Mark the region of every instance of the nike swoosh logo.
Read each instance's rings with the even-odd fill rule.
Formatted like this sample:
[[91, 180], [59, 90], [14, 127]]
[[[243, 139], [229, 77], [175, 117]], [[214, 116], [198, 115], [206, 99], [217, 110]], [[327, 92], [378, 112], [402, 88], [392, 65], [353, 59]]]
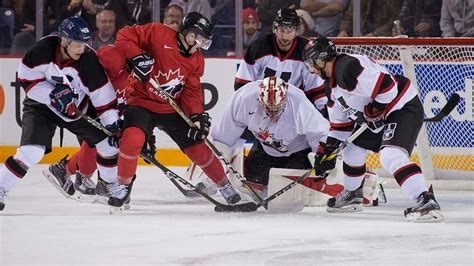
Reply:
[[249, 115], [251, 115], [255, 114], [255, 112], [249, 112]]
[[167, 46], [165, 43], [164, 48], [167, 49], [173, 49], [173, 47]]

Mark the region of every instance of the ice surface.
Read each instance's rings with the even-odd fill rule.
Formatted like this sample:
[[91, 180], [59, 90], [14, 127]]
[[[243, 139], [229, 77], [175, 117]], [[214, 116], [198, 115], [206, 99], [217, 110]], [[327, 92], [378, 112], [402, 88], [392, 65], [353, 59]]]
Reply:
[[[40, 172], [48, 166], [40, 165], [30, 170], [27, 176], [8, 194], [5, 210], [0, 213], [0, 265], [130, 265], [198, 265], [205, 264], [222, 265], [229, 264], [252, 265], [419, 265], [474, 265], [474, 196], [472, 192], [434, 191], [441, 206], [447, 222], [435, 224], [419, 224], [406, 222], [403, 218], [403, 210], [413, 203], [397, 189], [387, 189], [389, 203], [378, 207], [366, 208], [361, 213], [347, 214], [328, 214], [323, 207], [305, 208], [301, 213], [283, 214], [273, 214], [261, 209], [255, 213], [215, 213], [211, 204], [204, 200], [185, 198], [157, 168], [140, 166], [132, 195], [132, 209], [119, 215], [110, 215], [108, 207], [104, 205], [81, 203], [66, 199], [49, 184]], [[171, 168], [180, 174], [184, 174], [185, 168]]]

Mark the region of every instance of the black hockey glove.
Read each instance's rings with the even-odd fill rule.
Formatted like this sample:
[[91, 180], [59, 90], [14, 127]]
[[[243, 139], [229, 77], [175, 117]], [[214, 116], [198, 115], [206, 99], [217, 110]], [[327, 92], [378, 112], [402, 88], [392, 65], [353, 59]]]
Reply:
[[[144, 151], [152, 157], [154, 158], [156, 153], [156, 139], [154, 135], [152, 133], [148, 138], [144, 145], [143, 150]], [[146, 159], [143, 158], [144, 160], [147, 164], [151, 164], [151, 162]]]
[[154, 58], [149, 55], [149, 54], [144, 53], [139, 55], [138, 55], [130, 59], [131, 68], [133, 69], [133, 76], [137, 79], [142, 82], [147, 82], [154, 65]]
[[342, 142], [341, 141], [331, 137], [328, 137], [326, 143], [320, 143], [315, 159], [315, 174], [319, 176], [326, 178], [330, 171], [335, 168], [337, 156], [332, 156], [332, 154], [339, 146]]
[[377, 109], [373, 107], [372, 103], [370, 103], [364, 107], [364, 111], [363, 114], [365, 121], [368, 125], [369, 129], [375, 132], [385, 125], [384, 110], [382, 109]]
[[51, 104], [57, 111], [70, 118], [74, 118], [77, 116], [76, 111], [76, 107], [75, 100], [78, 96], [73, 90], [70, 86], [64, 84], [58, 83], [49, 95], [51, 100]]
[[113, 123], [106, 126], [105, 128], [113, 134], [113, 135], [108, 137], [108, 141], [109, 145], [118, 148], [119, 146], [119, 144], [122, 132], [123, 120], [119, 119]]
[[194, 114], [190, 116], [190, 118], [194, 123], [199, 122], [200, 126], [199, 128], [196, 126], [190, 128], [187, 135], [190, 138], [196, 141], [202, 140], [206, 138], [208, 136], [210, 127], [211, 125], [211, 118], [207, 112], [203, 112], [202, 114]]

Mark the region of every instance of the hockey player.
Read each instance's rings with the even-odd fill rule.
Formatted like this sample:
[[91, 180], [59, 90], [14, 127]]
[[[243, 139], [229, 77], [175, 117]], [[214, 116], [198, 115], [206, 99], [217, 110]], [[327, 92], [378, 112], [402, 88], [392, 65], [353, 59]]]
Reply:
[[[0, 171], [0, 209], [4, 209], [4, 197], [20, 179], [24, 177], [29, 169], [40, 161], [52, 148], [52, 139], [57, 126], [67, 129], [92, 145], [96, 145], [98, 153], [99, 170], [103, 178], [109, 182], [108, 189], [113, 190], [121, 185], [117, 182], [117, 148], [109, 145], [107, 136], [87, 122], [79, 117], [76, 110], [86, 113], [89, 108], [89, 98], [92, 103], [102, 124], [106, 126], [113, 131], [117, 129], [118, 114], [116, 108], [116, 98], [115, 93], [95, 53], [88, 49], [87, 43], [90, 39], [90, 32], [86, 22], [78, 17], [70, 17], [61, 22], [59, 29], [59, 36], [48, 36], [40, 40], [24, 55], [18, 71], [18, 76], [26, 95], [23, 104], [22, 133], [20, 145], [15, 155], [8, 158]], [[64, 175], [65, 169], [60, 167], [54, 168], [50, 166], [48, 174], [53, 181], [63, 188], [62, 192], [72, 195], [74, 190], [71, 181]]]
[[[115, 205], [120, 206], [130, 196], [127, 188], [136, 171], [138, 157], [147, 138], [152, 134], [152, 130], [157, 127], [166, 132], [191, 160], [201, 167], [206, 174], [216, 183], [221, 193], [229, 204], [235, 204], [241, 199], [228, 180], [223, 168], [218, 159], [203, 141], [208, 135], [211, 122], [208, 114], [203, 111], [203, 100], [200, 79], [204, 70], [204, 59], [200, 50], [209, 48], [212, 41], [212, 27], [208, 19], [196, 12], [192, 12], [186, 15], [178, 32], [160, 23], [151, 23], [141, 26], [137, 25], [124, 28], [118, 32], [116, 46], [130, 61], [133, 68], [133, 75], [127, 88], [126, 93], [127, 105], [124, 111], [124, 122], [119, 157], [118, 170], [119, 182], [125, 186], [124, 195], [115, 198]], [[167, 93], [171, 95], [180, 106], [185, 114], [189, 116], [196, 126], [191, 129], [172, 107], [148, 82], [150, 78], [155, 79]]]
[[[409, 220], [432, 220], [436, 221], [443, 220], [439, 206], [432, 193], [427, 190], [424, 177], [419, 167], [408, 159], [413, 149], [424, 118], [423, 108], [415, 87], [411, 84], [410, 80], [403, 76], [390, 74], [388, 70], [364, 55], [338, 54], [334, 45], [330, 40], [324, 37], [319, 37], [308, 45], [305, 53], [306, 63], [310, 71], [316, 73], [326, 80], [330, 91], [329, 115], [331, 128], [328, 136], [326, 149], [321, 155], [331, 154], [341, 141], [347, 139], [353, 129], [355, 121], [367, 123], [369, 128], [352, 143], [345, 148], [343, 156], [344, 185], [345, 189], [335, 197], [328, 200], [328, 212], [353, 211], [362, 210], [359, 206], [362, 200], [362, 191], [361, 184], [366, 168], [365, 163], [368, 150], [379, 153], [382, 167], [392, 174], [401, 188], [411, 199], [416, 201], [416, 205], [405, 210], [404, 215]], [[320, 156], [318, 162], [324, 156]]]
[[237, 90], [244, 85], [252, 81], [260, 80], [269, 76], [276, 76], [288, 83], [304, 90], [307, 96], [314, 104], [318, 110], [323, 110], [324, 106], [327, 101], [324, 91], [323, 82], [318, 76], [309, 72], [304, 64], [303, 57], [304, 49], [308, 42], [306, 38], [298, 36], [298, 30], [300, 22], [299, 18], [295, 10], [285, 8], [278, 11], [275, 16], [273, 23], [273, 34], [266, 35], [253, 43], [248, 49], [240, 65], [235, 78], [234, 89]]
[[[74, 186], [75, 190], [85, 195], [95, 195], [98, 191], [98, 195], [108, 197], [105, 186], [106, 182], [99, 176], [98, 181], [99, 186], [96, 191], [96, 185], [91, 178], [96, 169], [96, 150], [95, 146], [91, 145], [86, 142], [81, 140], [81, 147], [79, 151], [72, 156], [70, 160], [63, 159], [51, 167], [60, 167], [65, 169], [65, 175], [69, 177], [74, 174], [76, 175]], [[127, 67], [125, 58], [115, 47], [115, 45], [106, 45], [97, 50], [97, 56], [112, 84], [117, 96], [118, 102], [118, 109], [120, 110], [124, 108], [125, 101], [124, 97], [125, 89], [129, 72]], [[90, 116], [95, 116], [95, 110], [92, 110]]]
[[[234, 93], [229, 102], [221, 120], [212, 130], [212, 136], [214, 140], [223, 143], [229, 147], [235, 147], [239, 140], [242, 133], [247, 126], [257, 140], [245, 161], [245, 175], [249, 185], [263, 193], [268, 183], [269, 172], [272, 167], [295, 169], [310, 169], [311, 165], [307, 155], [311, 150], [316, 151], [320, 145], [320, 142], [324, 143], [329, 129], [329, 123], [315, 108], [300, 89], [274, 76], [270, 76], [265, 79], [248, 83]], [[332, 161], [327, 163], [336, 163]]]

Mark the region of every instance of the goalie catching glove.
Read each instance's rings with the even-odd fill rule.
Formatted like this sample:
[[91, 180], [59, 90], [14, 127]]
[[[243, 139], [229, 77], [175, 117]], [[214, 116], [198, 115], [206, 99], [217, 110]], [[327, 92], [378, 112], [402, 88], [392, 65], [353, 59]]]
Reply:
[[333, 152], [337, 149], [342, 142], [339, 140], [328, 136], [326, 143], [321, 143], [316, 154], [314, 166], [315, 170], [315, 174], [324, 178], [326, 178], [331, 170], [335, 168], [337, 156], [333, 156]]
[[207, 112], [204, 112], [200, 114], [194, 114], [190, 116], [191, 121], [193, 122], [195, 126], [191, 127], [188, 132], [187, 136], [191, 139], [197, 141], [205, 139], [208, 135], [211, 124], [211, 118]]
[[137, 79], [142, 82], [147, 82], [154, 65], [154, 58], [149, 55], [150, 54], [143, 53], [131, 58], [129, 62], [133, 71], [133, 76]]
[[78, 96], [71, 87], [65, 84], [58, 83], [49, 95], [51, 100], [51, 104], [57, 111], [70, 118], [75, 118], [77, 115], [75, 111], [77, 107], [76, 108], [75, 100]]

